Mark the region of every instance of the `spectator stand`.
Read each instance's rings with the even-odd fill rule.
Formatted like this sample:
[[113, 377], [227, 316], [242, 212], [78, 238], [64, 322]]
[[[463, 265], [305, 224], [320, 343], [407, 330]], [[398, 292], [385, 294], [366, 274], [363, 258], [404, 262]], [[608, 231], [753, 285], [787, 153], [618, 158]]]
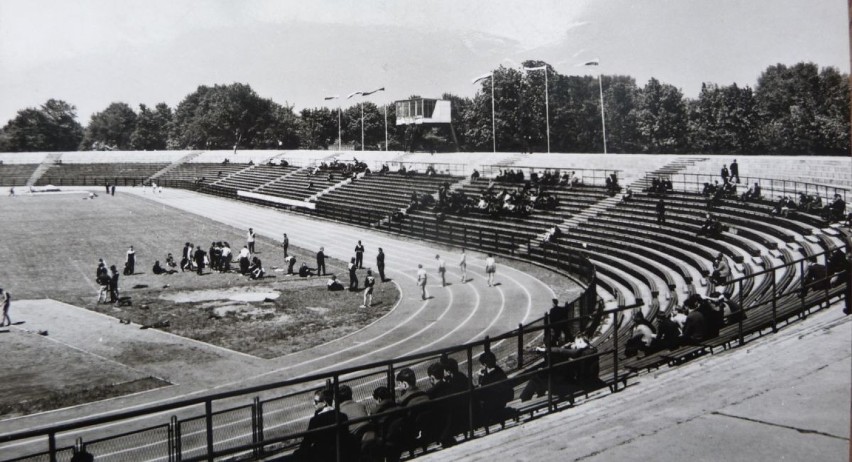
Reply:
[[[760, 177], [741, 175], [739, 183], [735, 183], [737, 187], [737, 198], [756, 183], [760, 185], [763, 197], [774, 198], [781, 196], [790, 196], [796, 198], [802, 193], [810, 195], [818, 195], [824, 199], [834, 197], [834, 194], [840, 194], [845, 202], [847, 198], [847, 194], [852, 191], [852, 187], [837, 185], [829, 185], [805, 182], [787, 179], [781, 179], [769, 177]], [[672, 173], [668, 176], [673, 185], [675, 190], [696, 192], [701, 193], [705, 182], [713, 185], [716, 180], [722, 185], [720, 174], [698, 173]], [[762, 172], [772, 175], [773, 169], [768, 169]]]
[[550, 167], [534, 167], [518, 165], [504, 165], [486, 164], [481, 166], [480, 174], [485, 178], [493, 178], [498, 176], [501, 171], [511, 170], [516, 172], [521, 171], [524, 173], [524, 180], [530, 179], [531, 173], [542, 174], [544, 170], [557, 171], [560, 177], [564, 173], [574, 172], [580, 181], [576, 186], [606, 186], [606, 178], [614, 173], [618, 176], [620, 184], [623, 171], [614, 169], [601, 169], [579, 168], [568, 166], [564, 166], [556, 168]]

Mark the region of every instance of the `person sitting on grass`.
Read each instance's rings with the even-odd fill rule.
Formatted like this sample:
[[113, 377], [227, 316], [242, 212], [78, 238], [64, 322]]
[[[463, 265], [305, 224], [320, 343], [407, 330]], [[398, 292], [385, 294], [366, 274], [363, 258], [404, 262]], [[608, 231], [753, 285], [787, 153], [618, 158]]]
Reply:
[[176, 272], [175, 270], [168, 270], [162, 267], [160, 264], [159, 260], [157, 260], [154, 265], [152, 269], [152, 271], [155, 275], [168, 274], [172, 274]]
[[[329, 280], [327, 282], [327, 290], [330, 291], [340, 291], [344, 290], [344, 286], [338, 281], [336, 275], [331, 275]], [[301, 274], [301, 269], [300, 272]]]
[[251, 264], [249, 268], [249, 274], [250, 278], [254, 280], [263, 278], [265, 274], [265, 270], [263, 269], [261, 260], [255, 256], [252, 260]]
[[300, 268], [298, 273], [300, 277], [309, 277], [314, 275], [314, 270], [308, 267], [306, 263], [303, 262]]

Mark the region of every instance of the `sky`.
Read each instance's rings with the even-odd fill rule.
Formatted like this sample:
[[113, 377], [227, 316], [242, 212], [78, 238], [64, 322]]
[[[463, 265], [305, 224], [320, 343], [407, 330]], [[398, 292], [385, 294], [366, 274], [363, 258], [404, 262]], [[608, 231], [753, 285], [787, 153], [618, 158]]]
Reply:
[[[470, 80], [499, 66], [512, 67], [527, 59], [545, 60], [562, 74], [582, 74], [591, 71], [577, 64], [598, 58], [601, 73], [633, 76], [641, 86], [652, 76], [680, 88], [688, 97], [696, 97], [703, 82], [754, 86], [760, 73], [770, 65], [808, 61], [849, 73], [850, 60], [847, 4], [841, 0], [381, 0], [242, 0], [1, 0], [0, 5], [0, 124], [4, 124], [22, 108], [39, 106], [50, 98], [62, 99], [77, 107], [79, 122], [87, 124], [91, 115], [118, 101], [132, 105], [166, 103], [173, 107], [200, 85], [247, 83], [261, 96], [299, 109], [328, 105], [322, 97], [386, 87], [368, 98], [379, 105], [414, 95], [438, 97], [445, 92], [471, 97], [478, 89]], [[344, 107], [357, 101], [343, 99]]]

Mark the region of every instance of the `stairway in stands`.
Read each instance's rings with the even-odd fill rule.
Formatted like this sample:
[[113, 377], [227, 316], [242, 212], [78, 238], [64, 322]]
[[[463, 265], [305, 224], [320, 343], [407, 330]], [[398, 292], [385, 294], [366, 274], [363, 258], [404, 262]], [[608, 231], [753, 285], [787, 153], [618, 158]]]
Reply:
[[150, 177], [149, 180], [153, 180], [165, 174], [179, 166], [188, 162], [202, 154], [205, 151], [191, 151], [176, 161], [168, 165]]
[[51, 168], [55, 165], [58, 160], [60, 160], [62, 153], [49, 153], [33, 172], [30, 177], [26, 183], [26, 186], [29, 187], [35, 185], [39, 178], [40, 178]]
[[[648, 173], [644, 176], [632, 182], [629, 186], [635, 192], [641, 191], [647, 187], [650, 183], [649, 178], [674, 174], [680, 172], [693, 165], [707, 160], [707, 158], [679, 158], [654, 171]], [[564, 233], [570, 234], [571, 229], [578, 227], [593, 217], [597, 216], [601, 212], [613, 207], [619, 203], [621, 199], [621, 194], [612, 197], [608, 197], [590, 206], [581, 212], [564, 221], [559, 227]]]
[[678, 158], [671, 162], [647, 174], [630, 184], [630, 187], [635, 191], [641, 191], [651, 185], [651, 182], [654, 177], [664, 177], [668, 175], [676, 174], [682, 172], [690, 167], [708, 160], [710, 158], [702, 157], [690, 157], [688, 158]]

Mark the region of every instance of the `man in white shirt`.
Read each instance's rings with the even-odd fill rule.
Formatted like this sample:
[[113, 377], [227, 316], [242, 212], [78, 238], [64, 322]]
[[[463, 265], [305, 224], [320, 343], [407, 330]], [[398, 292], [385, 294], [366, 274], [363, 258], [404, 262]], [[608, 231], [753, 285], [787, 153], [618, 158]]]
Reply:
[[446, 271], [445, 262], [441, 259], [439, 255], [436, 255], [435, 259], [437, 260], [438, 272], [441, 278], [442, 283], [442, 287], [446, 287], [446, 281], [445, 277]]
[[255, 252], [255, 234], [252, 228], [249, 228], [249, 229], [247, 233], [247, 243], [248, 251], [252, 254], [256, 253]]
[[417, 282], [421, 289], [421, 296], [422, 300], [427, 300], [426, 286], [427, 280], [427, 276], [426, 272], [423, 268], [422, 264], [418, 264], [417, 278]]

